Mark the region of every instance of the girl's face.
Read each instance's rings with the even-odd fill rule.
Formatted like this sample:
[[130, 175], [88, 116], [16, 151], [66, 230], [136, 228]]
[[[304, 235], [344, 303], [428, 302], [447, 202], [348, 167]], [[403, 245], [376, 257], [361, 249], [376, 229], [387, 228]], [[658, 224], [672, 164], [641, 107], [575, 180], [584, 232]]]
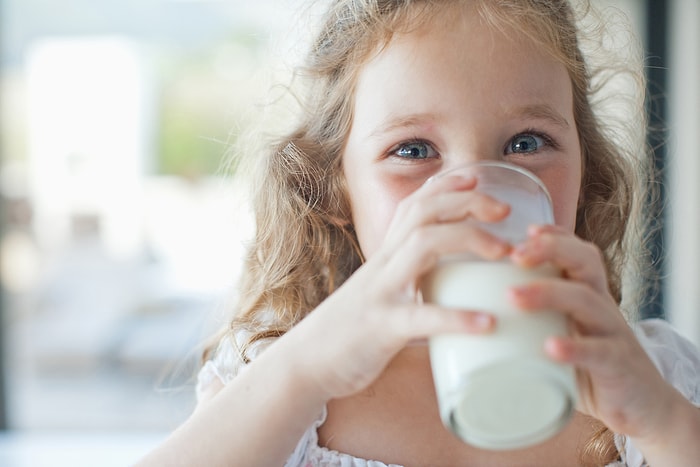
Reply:
[[475, 14], [456, 12], [440, 16], [424, 26], [406, 34], [396, 35], [387, 47], [365, 65], [359, 74], [354, 103], [354, 118], [343, 156], [343, 163], [355, 227], [364, 256], [369, 258], [382, 242], [399, 201], [417, 189], [430, 177], [468, 162], [479, 160], [500, 160], [514, 163], [535, 173], [546, 185], [553, 199], [556, 223], [573, 231], [581, 181], [581, 153], [573, 113], [573, 98], [569, 76], [565, 67], [517, 33], [506, 36], [482, 23]]

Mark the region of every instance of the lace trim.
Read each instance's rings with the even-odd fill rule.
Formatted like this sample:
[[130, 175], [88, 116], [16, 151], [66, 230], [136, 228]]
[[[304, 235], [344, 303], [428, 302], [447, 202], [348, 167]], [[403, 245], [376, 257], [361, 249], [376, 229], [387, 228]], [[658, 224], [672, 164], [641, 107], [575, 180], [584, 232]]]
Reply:
[[325, 422], [327, 415], [327, 410], [325, 406], [321, 415], [307, 432], [295, 451], [295, 455], [300, 450], [305, 456], [298, 459], [302, 462], [292, 463], [295, 460], [290, 458], [285, 467], [295, 467], [299, 466], [310, 467], [403, 467], [397, 464], [388, 464], [378, 461], [361, 459], [348, 454], [326, 448], [319, 445], [318, 434], [318, 428]]

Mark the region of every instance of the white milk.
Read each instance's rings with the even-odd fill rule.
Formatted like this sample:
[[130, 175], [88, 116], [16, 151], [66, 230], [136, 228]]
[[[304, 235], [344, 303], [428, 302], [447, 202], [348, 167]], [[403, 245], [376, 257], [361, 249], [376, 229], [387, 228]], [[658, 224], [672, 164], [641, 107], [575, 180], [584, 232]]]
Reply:
[[550, 437], [562, 428], [571, 415], [576, 399], [575, 377], [572, 367], [555, 363], [545, 356], [543, 348], [545, 339], [550, 336], [567, 334], [566, 316], [553, 311], [524, 312], [508, 304], [507, 291], [510, 287], [531, 282], [539, 278], [557, 276], [559, 271], [550, 266], [533, 269], [520, 268], [509, 262], [496, 262], [457, 260], [443, 262], [427, 279], [422, 288], [423, 300], [446, 306], [486, 311], [496, 315], [498, 324], [495, 333], [483, 335], [450, 334], [433, 337], [430, 341], [431, 364], [442, 418], [444, 423], [465, 441], [476, 446], [492, 449], [510, 449], [534, 444]]

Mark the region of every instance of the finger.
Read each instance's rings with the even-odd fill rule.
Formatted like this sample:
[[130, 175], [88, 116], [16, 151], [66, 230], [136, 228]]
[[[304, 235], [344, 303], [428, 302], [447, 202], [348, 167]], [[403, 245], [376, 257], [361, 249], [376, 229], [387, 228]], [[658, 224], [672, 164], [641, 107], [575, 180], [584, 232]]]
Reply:
[[453, 191], [469, 191], [474, 189], [477, 181], [475, 177], [468, 175], [456, 176], [432, 178], [427, 181], [416, 190], [405, 198], [398, 206], [398, 210], [402, 210], [402, 206], [415, 202], [419, 202], [425, 199], [430, 199], [438, 194]]
[[496, 320], [492, 315], [478, 311], [453, 309], [446, 308], [431, 304], [406, 304], [394, 313], [388, 313], [390, 321], [388, 325], [402, 336], [407, 341], [425, 338], [440, 334], [453, 333], [482, 334], [492, 332], [495, 328]]
[[586, 338], [563, 336], [549, 337], [545, 342], [545, 353], [554, 360], [561, 363], [571, 364], [580, 369], [584, 369], [601, 377], [614, 378], [620, 375], [619, 368], [627, 363], [619, 361], [620, 350], [618, 341], [607, 337], [584, 337]]
[[462, 221], [470, 217], [483, 222], [496, 222], [502, 220], [509, 214], [510, 208], [507, 204], [498, 201], [491, 197], [475, 191], [465, 190], [457, 191], [453, 190], [434, 193], [430, 197], [424, 196], [403, 199], [399, 204], [389, 229], [388, 240], [394, 244], [400, 243], [415, 229], [421, 226], [437, 223], [445, 223]]
[[[471, 215], [478, 220], [495, 222], [507, 216], [510, 208], [506, 205], [486, 196], [474, 192], [468, 193], [452, 193], [437, 195], [431, 199], [412, 204], [395, 215], [384, 243], [387, 259], [395, 255], [409, 243], [414, 244], [408, 252], [409, 256], [418, 253], [418, 258], [421, 263], [427, 259], [420, 256], [420, 250], [424, 248], [433, 257], [428, 259], [431, 264], [435, 264], [435, 254], [459, 251], [465, 251], [464, 245], [472, 246], [485, 257], [490, 259], [501, 258], [511, 246], [493, 236], [486, 236], [481, 233], [476, 233], [478, 227], [473, 223], [469, 224], [464, 221]], [[434, 228], [441, 225], [448, 225], [455, 230], [450, 237], [449, 231]], [[486, 238], [490, 239], [492, 248], [484, 247]], [[431, 252], [436, 245], [449, 248]]]
[[596, 245], [582, 240], [558, 226], [537, 226], [530, 229], [528, 239], [514, 248], [511, 257], [515, 264], [526, 267], [533, 267], [546, 263], [550, 263], [562, 271], [564, 277], [589, 284], [592, 288], [600, 293], [605, 293], [609, 292], [602, 253]]
[[556, 233], [566, 235], [570, 235], [571, 231], [559, 225], [553, 224], [541, 224], [537, 225], [532, 225], [528, 227], [528, 235], [537, 235], [543, 233]]
[[383, 280], [387, 280], [386, 285], [399, 287], [427, 273], [437, 265], [441, 257], [452, 254], [461, 254], [470, 253], [489, 260], [494, 260], [505, 257], [510, 251], [511, 247], [507, 242], [483, 230], [472, 224], [462, 223], [458, 224], [435, 224], [415, 229], [403, 243], [393, 251], [382, 253], [384, 267], [382, 273]]
[[[474, 196], [477, 179], [469, 174], [461, 176], [457, 175], [431, 178], [415, 191], [406, 197], [398, 204], [392, 225], [398, 222], [402, 222], [406, 219], [415, 219], [407, 223], [414, 226], [432, 222], [446, 221], [465, 217], [468, 211], [463, 208], [469, 205], [470, 198]], [[490, 211], [494, 211], [497, 216], [505, 216], [508, 212], [501, 212], [508, 206], [482, 194], [477, 194], [486, 200], [486, 207], [483, 212], [474, 211], [478, 217], [489, 217]], [[488, 205], [496, 208], [489, 209]], [[452, 195], [445, 198], [444, 195]]]
[[624, 325], [624, 320], [615, 304], [611, 301], [607, 295], [601, 295], [586, 284], [557, 278], [540, 280], [510, 288], [508, 292], [508, 297], [512, 304], [518, 308], [526, 311], [555, 310], [566, 314], [571, 317], [581, 332], [587, 335], [608, 335], [616, 332]]
[[441, 190], [443, 186], [452, 187], [452, 189], [456, 189], [461, 186], [469, 187], [466, 189], [470, 189], [477, 185], [477, 179], [473, 174], [465, 173], [460, 174], [454, 174], [447, 176], [434, 176], [429, 178], [416, 192], [424, 192], [429, 193], [433, 190]]

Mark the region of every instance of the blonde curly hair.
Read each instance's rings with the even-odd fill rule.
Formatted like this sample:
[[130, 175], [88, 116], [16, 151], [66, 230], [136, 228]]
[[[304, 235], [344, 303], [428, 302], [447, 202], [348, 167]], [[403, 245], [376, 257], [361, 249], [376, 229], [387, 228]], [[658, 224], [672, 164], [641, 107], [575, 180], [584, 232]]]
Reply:
[[[285, 334], [345, 281], [364, 261], [353, 227], [341, 163], [344, 145], [353, 119], [354, 88], [359, 71], [369, 58], [390, 42], [392, 36], [430, 20], [445, 4], [474, 6], [484, 22], [503, 31], [518, 30], [566, 66], [572, 83], [575, 119], [581, 146], [583, 173], [581, 197], [577, 213], [576, 235], [597, 245], [603, 252], [612, 295], [621, 302], [623, 270], [632, 245], [638, 248], [643, 227], [638, 208], [645, 165], [643, 135], [639, 128], [644, 125], [642, 92], [632, 94], [635, 124], [626, 124], [623, 119], [600, 121], [605, 105], [613, 97], [603, 92], [611, 77], [628, 76], [637, 90], [645, 89], [641, 69], [618, 60], [608, 61], [605, 67], [593, 67], [583, 58], [580, 29], [584, 18], [591, 18], [594, 10], [585, 2], [572, 6], [567, 0], [332, 0], [323, 17], [321, 27], [296, 78], [303, 78], [304, 90], [295, 94], [300, 110], [290, 132], [269, 140], [262, 154], [256, 154], [252, 183], [252, 206], [257, 228], [244, 265], [236, 314], [223, 332], [231, 335], [241, 332], [249, 336], [240, 348], [244, 359], [249, 345]], [[594, 465], [606, 463], [618, 456], [610, 431], [594, 420], [599, 432], [580, 455], [583, 463]], [[603, 48], [603, 39], [596, 39], [587, 46], [593, 49]], [[241, 151], [240, 157], [252, 157]], [[599, 38], [597, 33], [585, 37]]]

